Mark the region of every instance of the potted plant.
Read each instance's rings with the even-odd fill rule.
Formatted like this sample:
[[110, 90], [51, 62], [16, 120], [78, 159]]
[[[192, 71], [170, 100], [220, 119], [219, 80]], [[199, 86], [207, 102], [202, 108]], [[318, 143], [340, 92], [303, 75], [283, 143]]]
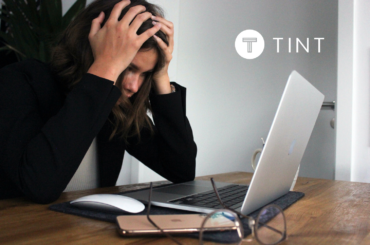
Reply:
[[56, 43], [59, 35], [68, 25], [71, 21], [86, 5], [86, 0], [76, 0], [70, 9], [62, 16], [62, 0], [3, 0], [2, 7], [0, 11], [0, 20], [6, 22], [6, 26], [5, 30], [0, 30], [0, 38], [5, 46], [0, 48], [0, 52], [6, 50], [15, 52], [18, 60], [22, 60], [30, 58], [34, 58], [44, 62], [49, 62], [51, 55], [51, 49]]

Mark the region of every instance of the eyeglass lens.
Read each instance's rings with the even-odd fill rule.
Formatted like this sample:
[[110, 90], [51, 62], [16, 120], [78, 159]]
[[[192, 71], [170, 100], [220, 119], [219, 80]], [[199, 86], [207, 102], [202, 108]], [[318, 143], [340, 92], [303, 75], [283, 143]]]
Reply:
[[[272, 204], [263, 208], [258, 214], [256, 222], [252, 222], [257, 224], [249, 227], [254, 231], [254, 233], [258, 242], [264, 244], [276, 244], [285, 239], [286, 235], [286, 223], [284, 214], [282, 209], [276, 205]], [[232, 209], [226, 207], [223, 203], [222, 198], [220, 197], [214, 182], [213, 178], [211, 178], [211, 182], [213, 186], [216, 195], [220, 203], [226, 208], [231, 210]], [[251, 218], [240, 213], [233, 210], [235, 212], [245, 218]]]
[[214, 240], [228, 241], [228, 244], [239, 244], [244, 237], [244, 233], [243, 226], [241, 222], [236, 213], [229, 211], [231, 210], [221, 209], [208, 214], [205, 218], [201, 226], [200, 235], [199, 233], [200, 244], [203, 244], [204, 239], [208, 239], [206, 237], [210, 235]]
[[279, 242], [285, 238], [286, 231], [286, 227], [285, 218], [283, 213], [281, 209], [273, 205], [269, 205], [262, 209], [257, 218], [256, 223], [255, 235], [258, 241], [264, 244], [275, 244]]

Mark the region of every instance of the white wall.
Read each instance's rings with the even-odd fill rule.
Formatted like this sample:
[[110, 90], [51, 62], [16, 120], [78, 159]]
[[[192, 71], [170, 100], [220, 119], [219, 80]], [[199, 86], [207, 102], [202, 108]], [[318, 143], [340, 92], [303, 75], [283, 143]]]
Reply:
[[352, 112], [353, 104], [353, 69], [354, 29], [354, 1], [343, 0], [339, 0], [338, 15], [338, 80], [337, 101], [336, 142], [337, 151], [336, 152], [336, 160], [335, 179], [340, 180], [351, 180], [351, 164], [353, 152], [352, 130], [353, 120]]
[[338, 100], [341, 100], [343, 108], [342, 113], [343, 121], [348, 123], [341, 128], [339, 128], [337, 144], [338, 144], [336, 179], [365, 182], [370, 182], [370, 173], [369, 169], [370, 155], [370, 129], [369, 131], [370, 120], [370, 36], [369, 26], [370, 20], [370, 2], [366, 0], [359, 0], [351, 1], [339, 0], [339, 6], [341, 10], [339, 13], [339, 19], [344, 24], [340, 26], [339, 31], [338, 72], [342, 67], [343, 69], [341, 78], [338, 82]]
[[355, 0], [354, 39], [354, 66], [353, 115], [353, 131], [354, 135], [353, 140], [353, 156], [351, 178], [352, 181], [370, 182], [370, 118], [370, 37], [370, 1], [366, 0]]
[[[336, 100], [337, 60], [337, 1], [289, 0], [272, 1], [268, 0], [235, 0], [231, 1], [215, 0], [180, 0], [180, 26], [178, 68], [178, 82], [188, 88], [187, 111], [198, 147], [197, 166], [197, 175], [212, 174], [233, 171], [252, 171], [249, 160], [255, 148], [259, 148], [261, 144], [260, 137], [266, 137], [288, 76], [292, 69], [296, 69], [326, 95], [326, 100], [331, 101]], [[324, 170], [328, 161], [329, 178], [334, 178], [334, 130], [330, 129], [329, 120], [336, 115], [331, 110], [330, 115], [321, 115], [329, 118], [322, 127], [322, 132], [317, 133], [316, 141], [311, 144], [311, 155], [306, 158], [306, 171], [312, 170], [311, 162], [319, 170], [306, 173], [318, 176]], [[266, 44], [264, 53], [256, 60], [246, 60], [239, 57], [234, 48], [235, 37], [244, 29], [255, 29], [264, 36]], [[276, 53], [276, 45], [272, 37], [297, 37], [302, 38], [325, 37], [321, 53], [299, 54], [288, 53], [286, 43], [279, 54]], [[331, 141], [326, 142], [325, 133], [329, 132]], [[331, 151], [322, 150], [327, 145], [331, 145]], [[332, 159], [326, 159], [331, 153]], [[317, 48], [313, 43], [312, 50]]]

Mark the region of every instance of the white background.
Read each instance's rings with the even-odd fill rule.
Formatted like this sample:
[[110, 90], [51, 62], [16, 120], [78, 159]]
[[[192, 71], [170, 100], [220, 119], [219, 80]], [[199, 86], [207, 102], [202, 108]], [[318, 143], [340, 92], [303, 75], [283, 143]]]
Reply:
[[[296, 69], [327, 95], [328, 101], [336, 99], [336, 82], [337, 22], [336, 1], [255, 1], [235, 0], [231, 2], [219, 0], [180, 1], [177, 73], [177, 81], [188, 88], [187, 107], [187, 114], [191, 122], [198, 147], [197, 166], [197, 175], [211, 174], [232, 171], [251, 171], [250, 161], [253, 151], [261, 146], [260, 137], [266, 137], [288, 76], [292, 69]], [[329, 125], [330, 120], [327, 115], [321, 115], [323, 119], [315, 141], [320, 141], [327, 130], [331, 134], [330, 151], [317, 151], [314, 144], [309, 149], [300, 173], [307, 176], [334, 178], [334, 132]], [[234, 44], [236, 36], [244, 29], [255, 29], [264, 36], [266, 44], [264, 53], [255, 60], [243, 60], [235, 51]], [[305, 41], [307, 37], [326, 37], [321, 54], [317, 54], [316, 42], [311, 42], [312, 53], [288, 54], [286, 45], [288, 37], [298, 37]], [[285, 47], [281, 41], [280, 53], [276, 55], [276, 43], [272, 37], [285, 37]], [[330, 160], [325, 159], [328, 154], [332, 155]], [[330, 113], [334, 114], [331, 110], [322, 113]]]
[[369, 169], [370, 157], [370, 132], [369, 128], [370, 124], [370, 89], [369, 85], [370, 79], [370, 33], [369, 29], [370, 17], [370, 2], [366, 0], [346, 1], [348, 0], [339, 0], [339, 9], [338, 76], [338, 105], [341, 110], [338, 110], [338, 120], [336, 164], [336, 179], [364, 182], [370, 182], [370, 173]]

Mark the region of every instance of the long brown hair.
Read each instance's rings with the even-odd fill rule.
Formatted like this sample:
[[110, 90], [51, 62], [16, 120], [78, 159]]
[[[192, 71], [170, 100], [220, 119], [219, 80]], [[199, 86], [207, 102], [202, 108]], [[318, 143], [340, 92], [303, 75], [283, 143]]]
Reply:
[[[51, 61], [51, 66], [58, 79], [67, 92], [73, 89], [94, 62], [93, 54], [91, 48], [88, 38], [92, 20], [98, 16], [102, 10], [105, 14], [105, 19], [101, 26], [103, 26], [108, 18], [115, 4], [122, 0], [95, 0], [74, 19], [63, 33], [58, 44], [53, 51]], [[152, 131], [151, 122], [146, 113], [151, 110], [149, 99], [149, 94], [151, 90], [152, 80], [152, 74], [162, 68], [165, 64], [165, 57], [163, 51], [159, 46], [154, 38], [150, 37], [142, 46], [139, 51], [144, 51], [154, 49], [158, 55], [158, 60], [153, 73], [146, 76], [143, 83], [138, 92], [128, 99], [122, 95], [120, 99], [120, 103], [112, 108], [114, 129], [110, 138], [117, 134], [125, 138], [137, 134], [140, 138], [140, 131], [142, 127], [149, 127]], [[131, 4], [123, 10], [119, 18], [120, 19], [126, 14], [130, 7], [141, 5], [145, 6], [146, 10], [155, 16], [163, 16], [163, 12], [158, 6], [149, 3], [144, 0], [131, 0]], [[151, 18], [143, 23], [136, 34], [141, 34], [153, 26]], [[167, 37], [161, 30], [155, 34], [168, 45]], [[122, 81], [125, 71], [119, 77], [117, 81]], [[121, 83], [117, 82], [117, 86], [122, 92]]]

